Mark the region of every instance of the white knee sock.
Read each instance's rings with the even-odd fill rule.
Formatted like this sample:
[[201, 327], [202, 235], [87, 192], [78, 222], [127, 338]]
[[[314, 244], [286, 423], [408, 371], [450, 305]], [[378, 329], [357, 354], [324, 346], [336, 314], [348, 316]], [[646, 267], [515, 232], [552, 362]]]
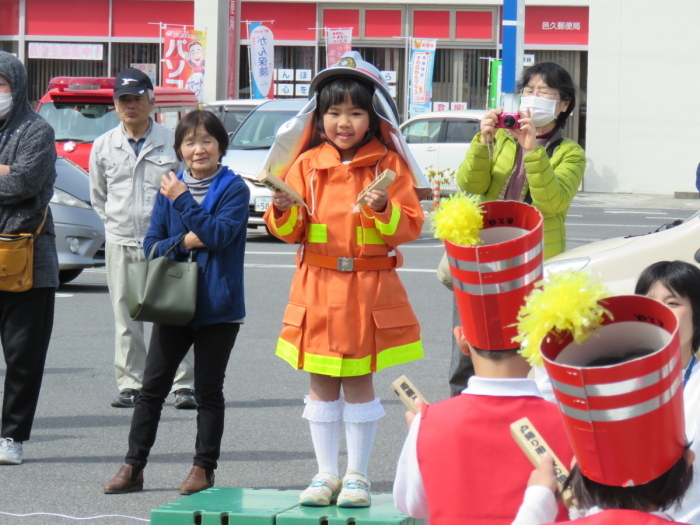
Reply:
[[341, 424], [343, 415], [343, 400], [339, 399], [335, 401], [327, 402], [311, 400], [308, 395], [304, 397], [305, 408], [302, 417], [309, 421], [313, 445], [318, 465], [319, 472], [327, 472], [338, 476], [338, 463]]
[[376, 431], [377, 420], [384, 416], [385, 412], [378, 397], [367, 403], [352, 404], [345, 402], [343, 416], [345, 422], [348, 457], [348, 471], [353, 470], [367, 476], [369, 459]]

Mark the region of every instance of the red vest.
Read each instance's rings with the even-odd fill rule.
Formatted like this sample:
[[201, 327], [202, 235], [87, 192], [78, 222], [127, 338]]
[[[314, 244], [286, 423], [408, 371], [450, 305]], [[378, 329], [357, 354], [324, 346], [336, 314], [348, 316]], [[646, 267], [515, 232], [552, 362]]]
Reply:
[[[529, 477], [534, 467], [510, 435], [510, 423], [527, 416], [532, 423], [567, 468], [573, 458], [558, 406], [535, 396], [513, 397], [463, 394], [426, 407], [419, 428], [417, 444], [417, 457], [425, 489], [432, 525], [511, 525], [522, 502]], [[556, 521], [564, 521], [569, 516], [561, 505]]]
[[630, 510], [607, 510], [587, 517], [575, 520], [576, 525], [672, 525], [676, 524], [681, 525], [674, 521], [669, 521], [663, 518], [649, 513]]

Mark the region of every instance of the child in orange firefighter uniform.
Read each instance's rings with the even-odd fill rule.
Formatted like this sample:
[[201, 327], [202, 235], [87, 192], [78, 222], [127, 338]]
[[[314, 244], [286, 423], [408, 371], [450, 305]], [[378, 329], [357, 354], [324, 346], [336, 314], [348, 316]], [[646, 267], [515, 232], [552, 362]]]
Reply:
[[[373, 390], [373, 373], [387, 367], [418, 359], [423, 356], [419, 325], [395, 269], [403, 260], [394, 247], [419, 238], [424, 219], [411, 174], [402, 157], [378, 139], [380, 122], [372, 102], [382, 81], [379, 71], [353, 51], [335, 67], [320, 72], [310, 85], [317, 101], [314, 126], [325, 142], [302, 153], [287, 171], [284, 181], [300, 193], [307, 205], [298, 207], [287, 193], [273, 193], [273, 204], [264, 216], [271, 233], [289, 243], [299, 242], [298, 267], [291, 286], [290, 300], [283, 317], [283, 327], [277, 346], [277, 354], [295, 368], [310, 372], [310, 386], [303, 417], [309, 421], [319, 472], [300, 498], [301, 505], [326, 506], [334, 502], [343, 507], [365, 507], [370, 505], [370, 484], [367, 478], [367, 467], [378, 419], [386, 414]], [[367, 194], [367, 205], [356, 205], [358, 194], [387, 168], [396, 172], [396, 180], [386, 189], [373, 191]], [[341, 483], [338, 467], [341, 420], [345, 421], [349, 468]]]

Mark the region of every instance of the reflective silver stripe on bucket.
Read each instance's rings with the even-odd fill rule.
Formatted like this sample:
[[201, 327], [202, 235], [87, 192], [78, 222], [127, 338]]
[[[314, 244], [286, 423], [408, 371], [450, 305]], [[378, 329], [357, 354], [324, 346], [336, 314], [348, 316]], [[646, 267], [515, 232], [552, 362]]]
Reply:
[[464, 261], [455, 259], [448, 254], [448, 261], [451, 266], [464, 271], [484, 273], [496, 272], [518, 267], [538, 257], [542, 251], [542, 245], [540, 242], [537, 246], [526, 252], [512, 258], [497, 261], [480, 263], [471, 261]]
[[573, 408], [567, 405], [559, 403], [560, 410], [566, 415], [577, 420], [588, 422], [617, 422], [627, 420], [647, 414], [659, 408], [672, 399], [681, 384], [681, 380], [679, 376], [673, 382], [667, 390], [660, 395], [647, 401], [626, 407], [604, 410], [592, 410], [588, 411]]
[[570, 396], [576, 397], [584, 399], [590, 396], [613, 396], [631, 393], [653, 385], [664, 379], [671, 373], [678, 363], [678, 357], [674, 355], [669, 362], [659, 369], [644, 376], [612, 383], [598, 384], [587, 384], [582, 387], [572, 385], [564, 383], [551, 379], [552, 384], [555, 389]]
[[528, 274], [513, 280], [500, 283], [488, 284], [482, 284], [478, 285], [465, 283], [457, 279], [453, 276], [452, 283], [461, 291], [474, 295], [488, 295], [509, 292], [522, 288], [537, 281], [541, 277], [544, 265], [540, 264]]

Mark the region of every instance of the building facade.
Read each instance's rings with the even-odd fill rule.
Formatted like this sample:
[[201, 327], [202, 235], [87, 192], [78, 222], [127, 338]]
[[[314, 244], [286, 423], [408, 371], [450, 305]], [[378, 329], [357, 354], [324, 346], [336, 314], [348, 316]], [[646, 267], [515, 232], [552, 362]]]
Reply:
[[[250, 96], [248, 45], [248, 22], [263, 22], [272, 29], [275, 39], [275, 69], [308, 71], [311, 75], [325, 67], [325, 28], [352, 28], [353, 47], [383, 71], [393, 72], [399, 110], [405, 112], [407, 59], [409, 38], [437, 39], [433, 92], [433, 100], [443, 102], [466, 102], [469, 108], [484, 108], [486, 104], [489, 62], [499, 54], [501, 7], [497, 1], [474, 0], [469, 3], [402, 2], [315, 2], [242, 0], [238, 15], [239, 27], [238, 86], [241, 99]], [[46, 89], [49, 79], [55, 76], [110, 76], [133, 63], [158, 65], [162, 59], [161, 24], [190, 26], [207, 31], [205, 101], [226, 97], [226, 70], [232, 58], [227, 55], [229, 0], [65, 0], [59, 3], [49, 0], [0, 0], [0, 33], [0, 49], [16, 53], [27, 67], [31, 83], [30, 100], [37, 101]], [[556, 6], [543, 2], [527, 2], [525, 32], [526, 50], [536, 61], [553, 60], [567, 68], [584, 91], [587, 79], [588, 13], [587, 1], [560, 0]], [[585, 126], [577, 111], [568, 129], [569, 136], [585, 143]], [[289, 96], [299, 96], [299, 90], [292, 90]]]
[[[695, 191], [695, 173], [699, 159], [700, 128], [694, 122], [700, 102], [696, 95], [700, 81], [700, 31], [700, 3], [696, 0], [526, 0], [525, 48], [536, 62], [550, 60], [567, 67], [585, 95], [566, 132], [585, 146], [589, 162], [582, 187], [587, 191], [663, 193]], [[489, 59], [498, 55], [501, 0], [436, 0], [372, 1], [324, 0], [319, 2], [239, 0], [240, 47], [237, 59], [239, 96], [249, 93], [246, 21], [263, 21], [271, 27], [276, 38], [275, 68], [316, 71], [325, 66], [325, 41], [322, 27], [353, 27], [353, 47], [383, 70], [396, 72], [397, 104], [405, 110], [405, 75], [408, 37], [438, 39], [433, 100], [445, 102], [467, 102], [470, 108], [485, 108]], [[112, 76], [132, 63], [159, 64], [162, 51], [159, 23], [189, 26], [208, 30], [205, 100], [226, 98], [227, 67], [232, 59], [227, 47], [230, 0], [0, 0], [0, 49], [17, 54], [26, 65], [31, 83], [30, 100], [38, 101], [52, 76]]]

